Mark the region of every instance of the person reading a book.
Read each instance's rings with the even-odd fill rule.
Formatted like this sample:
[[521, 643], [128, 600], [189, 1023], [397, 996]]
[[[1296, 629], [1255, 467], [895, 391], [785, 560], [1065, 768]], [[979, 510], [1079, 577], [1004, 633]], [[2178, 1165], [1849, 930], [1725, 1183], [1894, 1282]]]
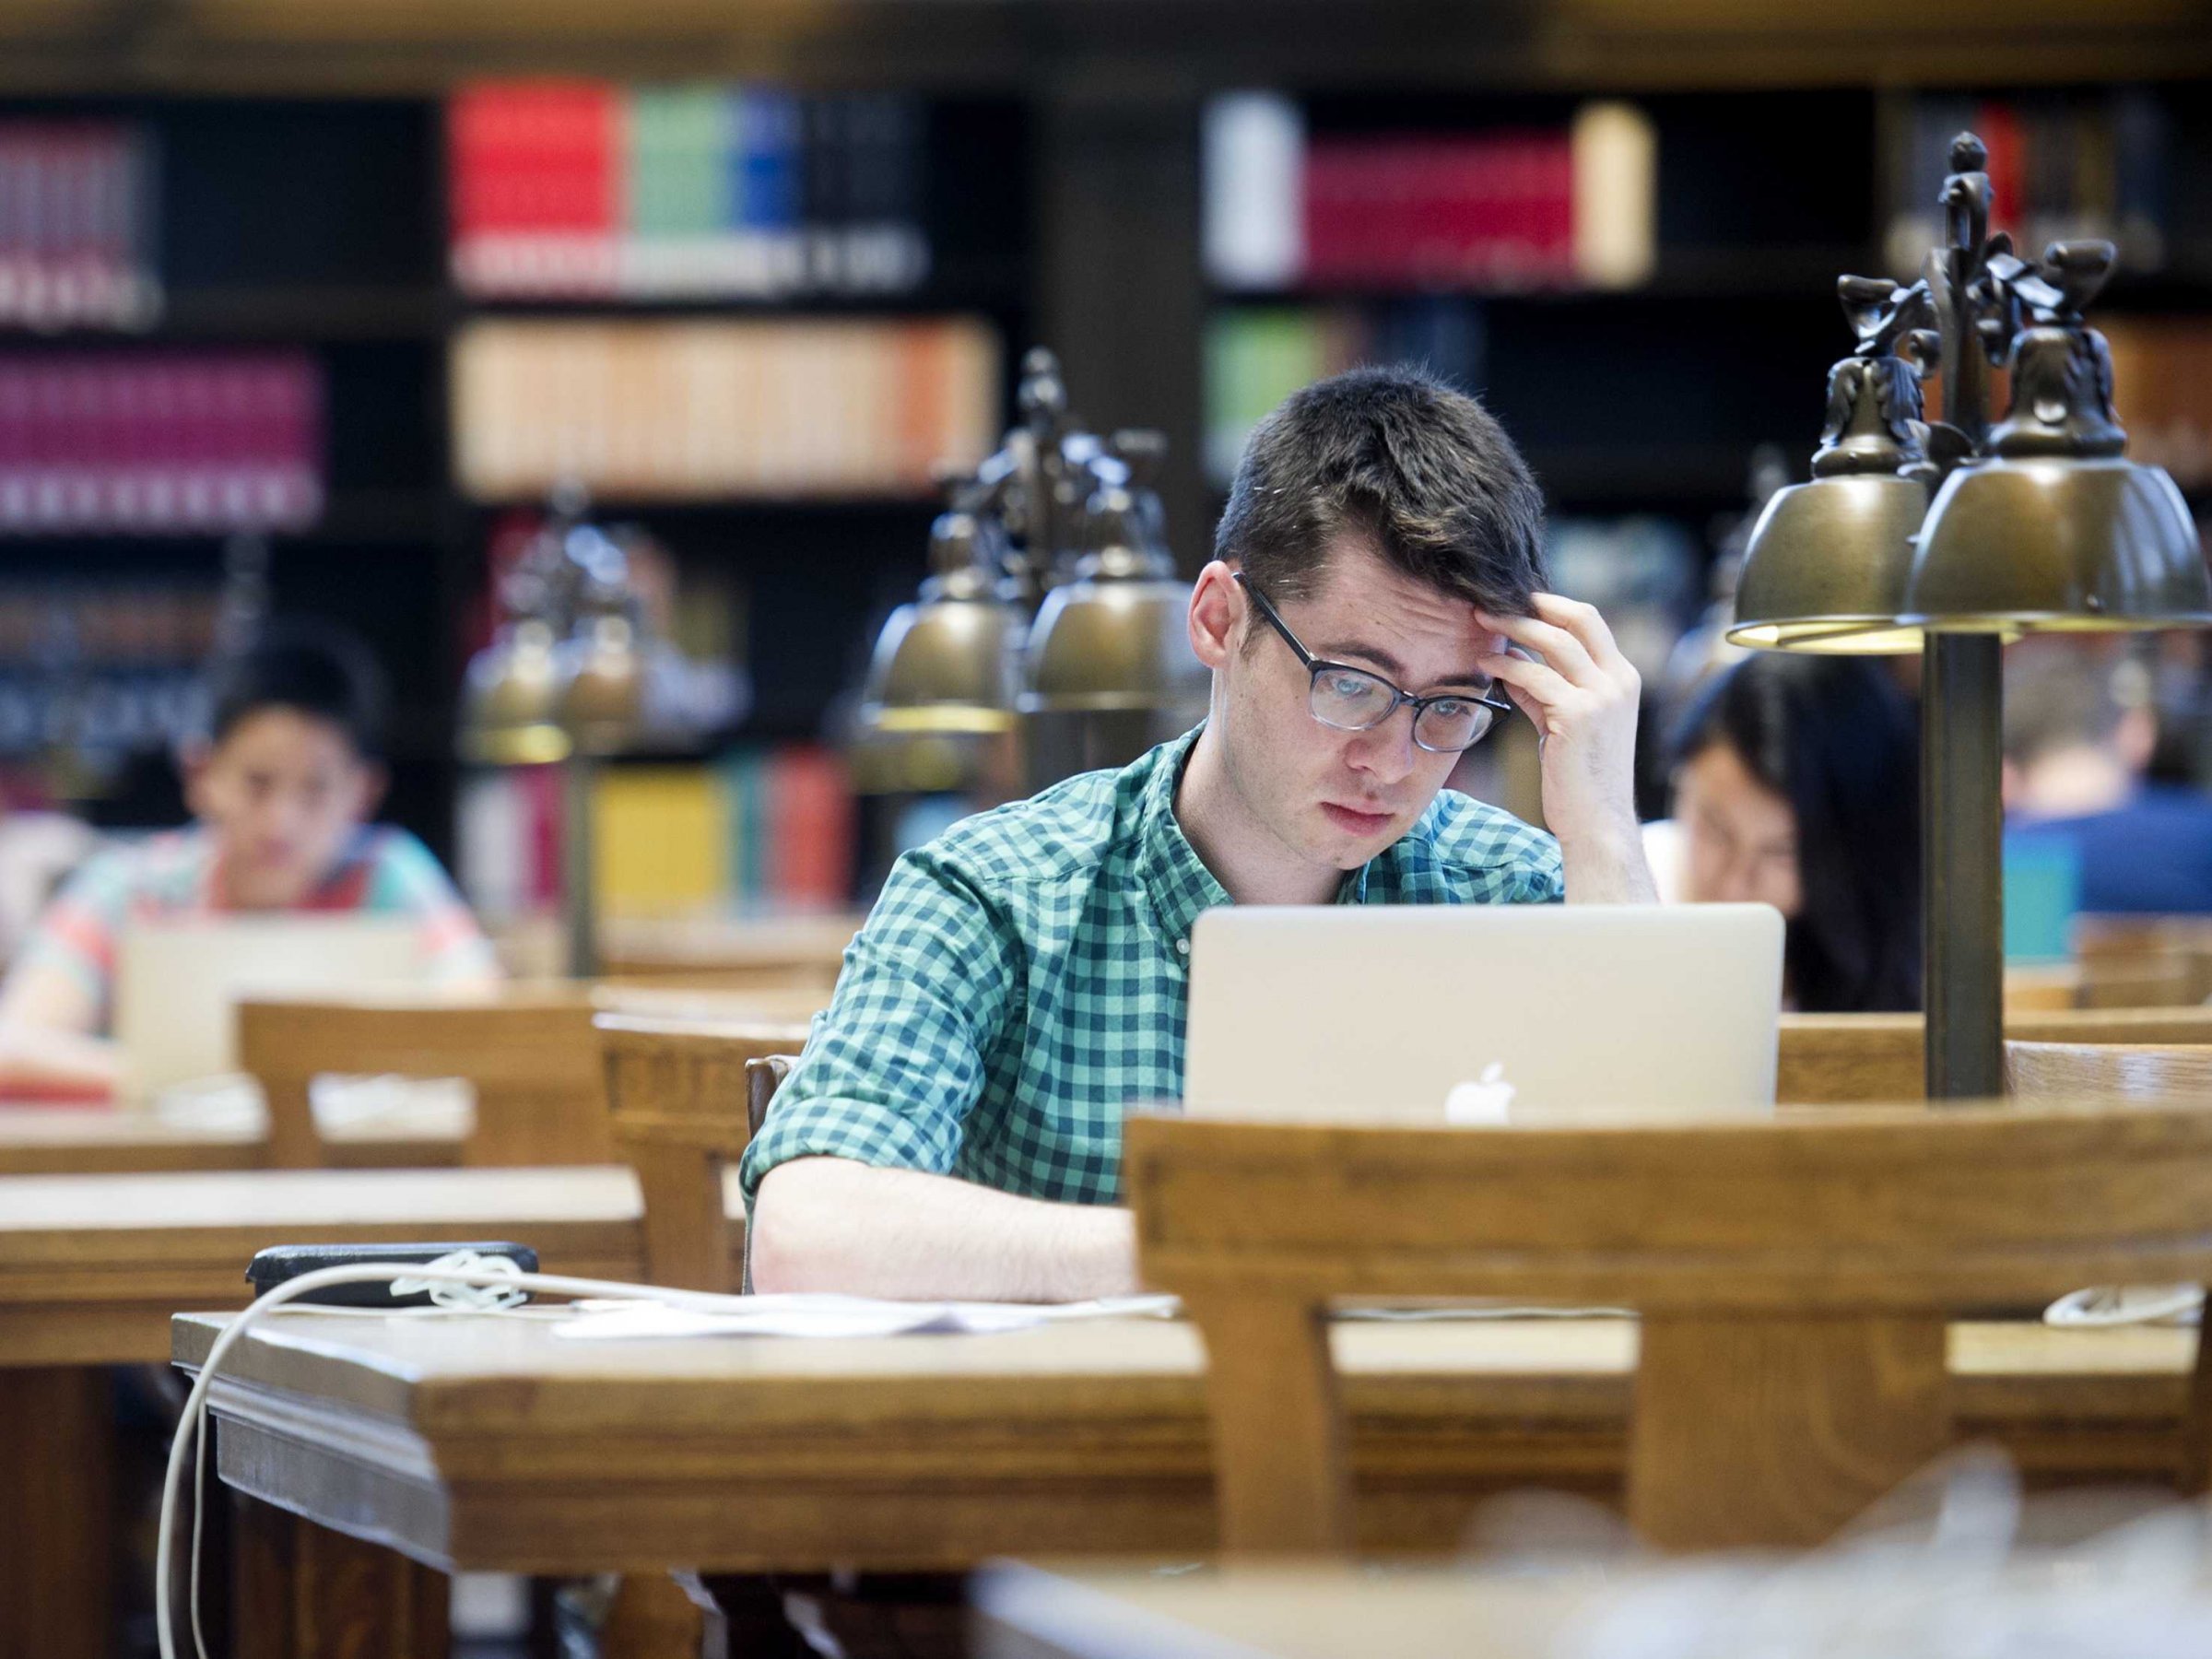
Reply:
[[[1124, 1104], [1181, 1097], [1189, 934], [1198, 913], [1218, 903], [1501, 903], [1653, 900], [1630, 794], [1639, 681], [1594, 609], [1544, 593], [1539, 488], [1502, 429], [1476, 401], [1414, 370], [1362, 369], [1312, 384], [1283, 403], [1253, 433], [1188, 611], [1189, 638], [1213, 678], [1206, 723], [1118, 771], [1091, 772], [964, 822], [900, 861], [848, 957], [832, 1001], [742, 1162], [756, 1288], [1048, 1301], [1124, 1292], [1136, 1286], [1133, 1221], [1118, 1205]], [[1539, 728], [1547, 834], [1441, 785], [1460, 755], [1516, 707]]]
[[457, 983], [498, 978], [492, 949], [431, 853], [405, 830], [370, 824], [386, 785], [381, 757], [382, 689], [372, 659], [348, 636], [302, 625], [276, 625], [248, 649], [211, 665], [207, 735], [183, 754], [185, 794], [196, 822], [93, 857], [66, 882], [42, 914], [0, 988], [0, 1085], [18, 1094], [114, 1092], [124, 1082], [123, 1059], [109, 1034], [119, 936], [131, 923], [233, 913], [359, 912], [416, 918], [431, 979]]

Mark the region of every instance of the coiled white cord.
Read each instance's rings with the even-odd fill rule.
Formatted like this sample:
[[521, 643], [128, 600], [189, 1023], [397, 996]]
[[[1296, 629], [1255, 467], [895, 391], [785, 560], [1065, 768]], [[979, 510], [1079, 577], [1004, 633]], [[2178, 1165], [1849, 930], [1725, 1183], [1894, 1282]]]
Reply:
[[[398, 1263], [346, 1265], [312, 1270], [278, 1285], [246, 1307], [216, 1338], [192, 1387], [168, 1460], [160, 1509], [157, 1554], [156, 1613], [159, 1659], [177, 1659], [171, 1594], [173, 1532], [186, 1460], [191, 1459], [199, 1493], [205, 1471], [205, 1418], [209, 1389], [230, 1348], [259, 1318], [315, 1291], [341, 1284], [389, 1282], [397, 1295], [428, 1292], [435, 1308], [450, 1312], [498, 1312], [516, 1308], [528, 1293], [649, 1301], [707, 1311], [744, 1310], [744, 1298], [611, 1281], [520, 1271], [512, 1261], [462, 1250], [427, 1265]], [[207, 1659], [198, 1605], [202, 1502], [195, 1505], [192, 1536], [189, 1605], [194, 1653]]]

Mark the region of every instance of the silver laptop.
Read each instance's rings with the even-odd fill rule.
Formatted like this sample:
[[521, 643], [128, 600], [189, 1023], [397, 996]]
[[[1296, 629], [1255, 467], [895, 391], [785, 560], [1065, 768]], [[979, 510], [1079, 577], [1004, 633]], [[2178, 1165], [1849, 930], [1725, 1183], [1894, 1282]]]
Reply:
[[420, 920], [404, 917], [297, 914], [132, 924], [119, 940], [113, 1028], [135, 1092], [141, 1095], [237, 1070], [235, 1004], [252, 993], [338, 991], [379, 982], [422, 982], [429, 971]]
[[1193, 929], [1184, 1105], [1194, 1114], [1287, 1117], [1353, 1113], [1480, 1124], [1550, 1110], [1765, 1114], [1774, 1104], [1783, 918], [1767, 905], [1400, 906], [1222, 907], [1205, 912]]

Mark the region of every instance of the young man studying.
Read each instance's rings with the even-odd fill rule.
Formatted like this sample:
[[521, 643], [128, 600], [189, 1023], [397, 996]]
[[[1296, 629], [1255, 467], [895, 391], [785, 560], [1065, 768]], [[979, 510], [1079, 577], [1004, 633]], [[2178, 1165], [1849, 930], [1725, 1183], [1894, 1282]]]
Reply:
[[123, 1058], [110, 1035], [119, 939], [131, 923], [238, 913], [359, 912], [415, 919], [432, 978], [448, 982], [495, 980], [499, 970], [489, 945], [429, 850], [406, 831], [369, 824], [382, 794], [381, 689], [372, 662], [353, 640], [318, 630], [281, 627], [211, 671], [209, 733], [184, 756], [185, 793], [196, 823], [93, 858], [66, 883], [41, 916], [0, 989], [0, 1084], [18, 1091], [112, 1091], [124, 1083]]
[[[1117, 1206], [1124, 1106], [1182, 1096], [1189, 929], [1214, 904], [1623, 902], [1653, 900], [1630, 790], [1639, 681], [1594, 609], [1541, 592], [1541, 494], [1508, 437], [1477, 404], [1416, 371], [1354, 371], [1299, 392], [1259, 426], [1249, 443], [1189, 612], [1190, 640], [1214, 677], [1206, 724], [1119, 771], [1088, 774], [964, 823], [900, 861], [848, 958], [833, 1000], [743, 1162], [757, 1288], [1056, 1301], [1135, 1289], [1132, 1218]], [[1441, 785], [1460, 754], [1516, 705], [1539, 728], [1546, 834]]]

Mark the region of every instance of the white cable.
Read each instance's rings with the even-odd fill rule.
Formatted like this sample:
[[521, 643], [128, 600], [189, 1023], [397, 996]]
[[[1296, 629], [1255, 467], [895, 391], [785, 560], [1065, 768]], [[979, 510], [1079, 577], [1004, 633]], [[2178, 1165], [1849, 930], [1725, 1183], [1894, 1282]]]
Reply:
[[2044, 1312], [2044, 1322], [2053, 1326], [2098, 1327], [2156, 1323], [2193, 1324], [2206, 1299], [2205, 1288], [2197, 1284], [2147, 1287], [2137, 1286], [2091, 1288], [2072, 1292], [2052, 1303]]
[[[221, 1364], [241, 1336], [262, 1316], [314, 1291], [338, 1285], [387, 1282], [403, 1294], [428, 1290], [435, 1305], [452, 1310], [497, 1312], [514, 1308], [524, 1292], [658, 1302], [704, 1311], [746, 1311], [747, 1298], [521, 1271], [507, 1258], [482, 1258], [463, 1250], [431, 1263], [351, 1264], [313, 1270], [279, 1284], [241, 1311], [218, 1336], [205, 1359], [186, 1402], [168, 1459], [159, 1515], [157, 1555], [157, 1632], [160, 1659], [177, 1659], [171, 1603], [171, 1542], [185, 1463], [190, 1457], [196, 1475], [204, 1480], [204, 1421], [209, 1390]], [[201, 1504], [195, 1506], [192, 1545], [190, 1613], [194, 1654], [207, 1659], [197, 1610]]]

